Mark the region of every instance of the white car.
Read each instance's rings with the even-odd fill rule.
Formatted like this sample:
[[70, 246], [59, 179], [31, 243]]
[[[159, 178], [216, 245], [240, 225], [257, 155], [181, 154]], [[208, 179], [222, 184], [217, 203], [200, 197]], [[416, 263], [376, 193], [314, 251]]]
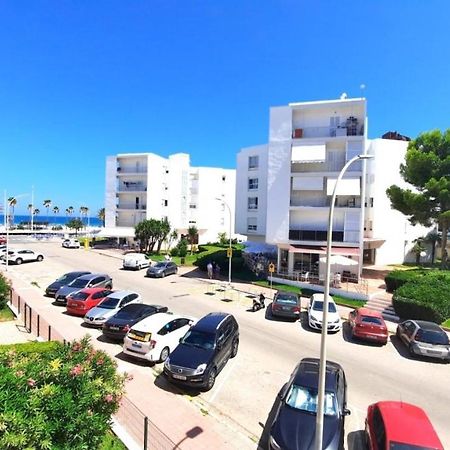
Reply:
[[62, 247], [67, 248], [76, 248], [76, 249], [80, 248], [80, 242], [76, 239], [71, 238], [69, 239], [65, 239], [62, 243]]
[[105, 297], [105, 299], [100, 304], [88, 311], [84, 317], [84, 322], [89, 325], [96, 327], [100, 327], [110, 318], [117, 313], [120, 309], [129, 304], [136, 303], [143, 303], [142, 297], [138, 293], [130, 291], [116, 291]]
[[124, 256], [123, 261], [123, 268], [126, 269], [135, 269], [139, 270], [150, 266], [152, 261], [145, 256], [147, 255], [140, 253], [129, 253]]
[[172, 351], [176, 348], [179, 343], [180, 338], [184, 336], [191, 326], [197, 322], [197, 319], [165, 313], [160, 313], [146, 318], [133, 326], [124, 338], [123, 353], [133, 357], [154, 362], [164, 362]]
[[[36, 261], [41, 262], [45, 257], [40, 253], [36, 252], [32, 250], [24, 249], [12, 249], [8, 251], [8, 263], [14, 263], [18, 265], [22, 264], [23, 262]], [[6, 252], [3, 252], [1, 256], [1, 260], [6, 260]]]
[[[317, 293], [311, 296], [308, 306], [308, 323], [311, 328], [318, 330], [322, 330], [323, 322], [323, 316], [324, 294]], [[340, 330], [342, 326], [342, 322], [335, 303], [331, 296], [328, 296], [328, 302], [327, 331], [330, 332], [331, 331], [336, 332]]]

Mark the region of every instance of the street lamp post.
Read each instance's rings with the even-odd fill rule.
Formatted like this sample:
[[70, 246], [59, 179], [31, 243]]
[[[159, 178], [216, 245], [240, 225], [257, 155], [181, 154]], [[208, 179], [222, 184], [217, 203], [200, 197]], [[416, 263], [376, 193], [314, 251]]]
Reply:
[[[326, 344], [328, 329], [328, 304], [330, 281], [330, 260], [332, 237], [332, 229], [335, 201], [337, 194], [337, 189], [339, 182], [350, 165], [359, 160], [366, 160], [374, 157], [370, 155], [362, 154], [354, 157], [347, 162], [342, 169], [337, 179], [333, 191], [329, 211], [326, 253], [326, 267], [324, 285], [323, 315], [321, 337], [318, 392], [317, 401], [316, 429], [315, 432], [315, 450], [322, 450], [323, 442], [324, 408], [326, 364]], [[363, 200], [361, 206], [364, 207]]]
[[228, 284], [231, 285], [231, 280], [232, 260], [232, 216], [231, 209], [227, 202], [221, 198], [217, 198], [215, 199], [221, 202], [227, 207], [229, 214], [229, 252], [228, 250], [229, 256], [229, 260], [228, 279]]

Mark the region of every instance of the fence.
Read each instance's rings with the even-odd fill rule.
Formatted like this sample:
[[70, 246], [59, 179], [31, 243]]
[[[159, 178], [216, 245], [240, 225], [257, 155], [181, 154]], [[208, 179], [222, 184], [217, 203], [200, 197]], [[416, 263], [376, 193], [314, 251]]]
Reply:
[[[180, 448], [154, 424], [148, 418], [129, 398], [123, 396], [120, 402], [120, 406], [118, 411], [115, 415], [116, 420], [139, 447], [144, 450], [174, 450]], [[10, 289], [10, 304], [20, 317], [27, 332], [47, 341], [58, 341], [67, 344], [66, 339], [26, 302], [14, 289]]]

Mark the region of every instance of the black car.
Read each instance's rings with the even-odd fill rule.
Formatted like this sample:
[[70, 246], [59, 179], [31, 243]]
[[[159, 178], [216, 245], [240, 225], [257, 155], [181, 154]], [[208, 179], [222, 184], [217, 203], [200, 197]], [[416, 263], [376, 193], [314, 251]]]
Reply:
[[148, 305], [140, 303], [136, 303], [125, 306], [103, 324], [102, 331], [104, 336], [112, 340], [122, 340], [133, 325], [134, 325], [147, 317], [160, 312], [164, 313], [168, 311], [167, 307], [159, 305]]
[[[319, 374], [319, 359], [313, 358], [304, 358], [296, 367], [289, 380], [279, 394], [280, 401], [270, 433], [269, 450], [314, 450], [316, 423], [317, 399]], [[347, 387], [344, 369], [338, 364], [327, 360], [325, 383], [325, 398], [323, 438], [323, 449], [330, 450], [343, 449], [344, 439], [344, 424], [345, 418], [350, 412], [347, 407], [346, 391]]]
[[149, 277], [164, 277], [171, 274], [176, 274], [178, 270], [178, 266], [174, 262], [170, 261], [161, 261], [152, 266], [147, 269], [146, 276]]
[[235, 318], [227, 312], [210, 313], [201, 319], [180, 339], [180, 343], [165, 361], [164, 368], [164, 374], [170, 382], [184, 385], [209, 391], [214, 385], [216, 377], [229, 359], [235, 357], [238, 351], [239, 341], [239, 327]]
[[299, 319], [301, 307], [300, 298], [298, 295], [292, 292], [278, 291], [275, 296], [272, 303], [271, 309], [272, 315], [285, 318]]
[[88, 271], [76, 271], [70, 272], [65, 274], [49, 285], [46, 289], [46, 296], [54, 297], [57, 291], [62, 287], [67, 285], [80, 276], [92, 273]]

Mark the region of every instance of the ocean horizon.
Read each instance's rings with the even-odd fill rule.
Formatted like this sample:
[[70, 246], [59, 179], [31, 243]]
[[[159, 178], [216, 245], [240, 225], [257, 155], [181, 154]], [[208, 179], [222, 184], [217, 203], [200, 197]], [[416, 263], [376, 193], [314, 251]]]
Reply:
[[[92, 217], [88, 218], [79, 216], [75, 214], [71, 216], [60, 216], [50, 215], [48, 216], [43, 214], [34, 216], [33, 221], [35, 223], [39, 223], [48, 222], [48, 226], [57, 225], [64, 225], [72, 219], [78, 218], [87, 226], [94, 226], [102, 227], [102, 221], [96, 217]], [[13, 225], [18, 225], [22, 222], [29, 223], [31, 219], [30, 215], [14, 215], [13, 220]]]

